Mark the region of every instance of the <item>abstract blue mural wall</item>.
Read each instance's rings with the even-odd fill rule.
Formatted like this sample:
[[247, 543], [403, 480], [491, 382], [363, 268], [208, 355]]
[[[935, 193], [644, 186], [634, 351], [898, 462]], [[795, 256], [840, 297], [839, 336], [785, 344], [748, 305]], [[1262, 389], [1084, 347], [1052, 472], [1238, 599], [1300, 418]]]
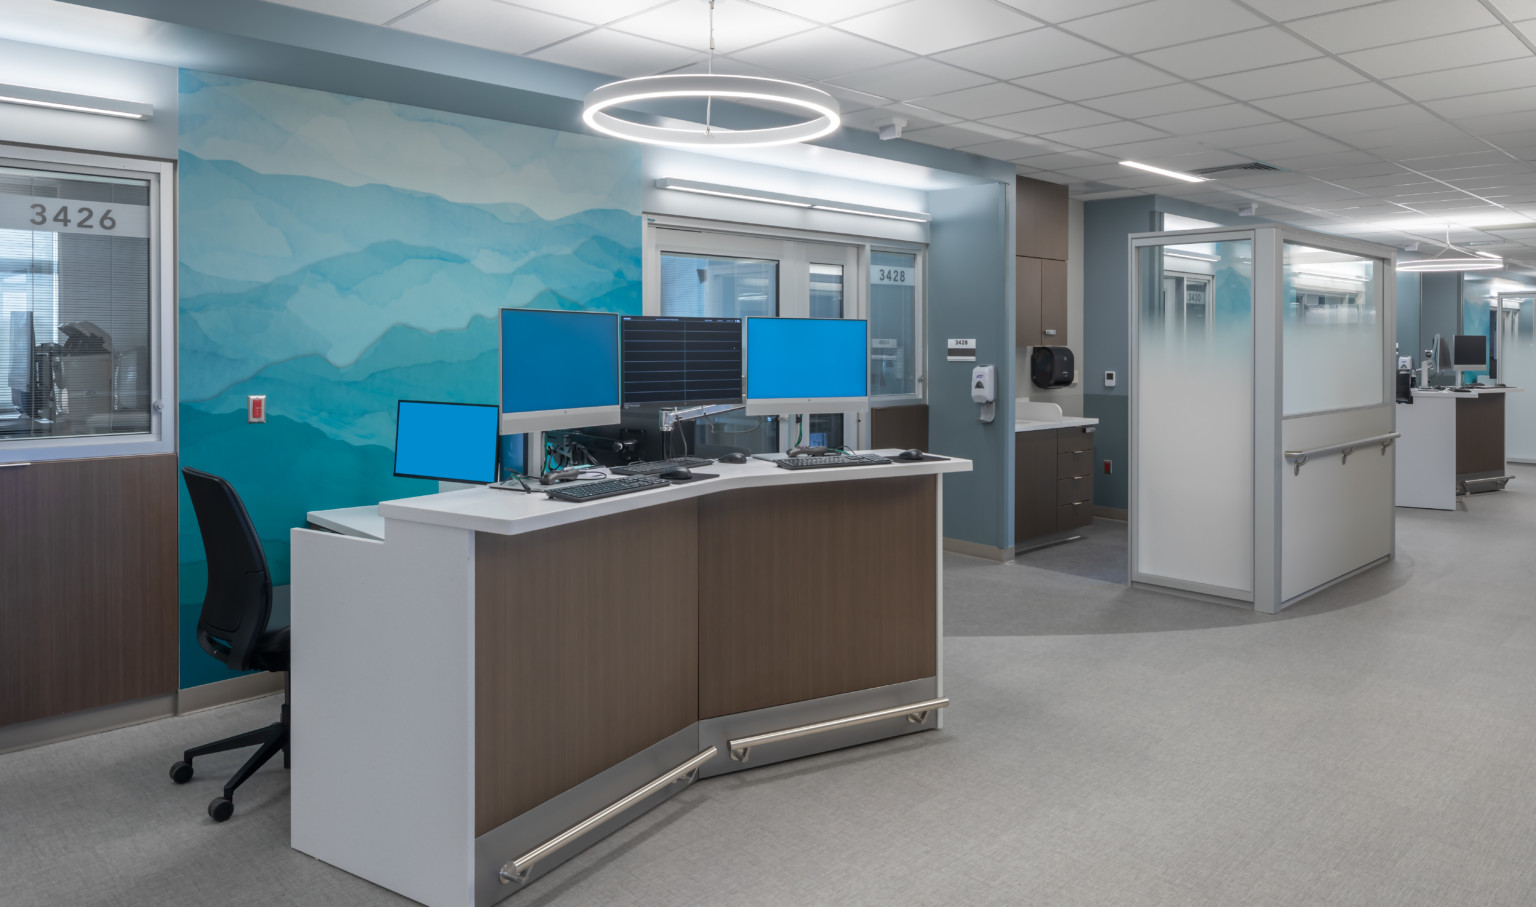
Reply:
[[[181, 75], [179, 126], [179, 354], [181, 463], [227, 477], [241, 494], [263, 541], [276, 584], [289, 581], [289, 528], [304, 525], [306, 512], [435, 492], [435, 482], [392, 478], [395, 403], [399, 398], [492, 403], [497, 399], [495, 312], [505, 306], [641, 312], [641, 157], [636, 147], [611, 140], [289, 87], [185, 71]], [[229, 672], [198, 650], [193, 633], [207, 575], [200, 536], [183, 489], [180, 516], [182, 687], [224, 679]], [[247, 425], [244, 405], [250, 393], [268, 396], [268, 423]]]

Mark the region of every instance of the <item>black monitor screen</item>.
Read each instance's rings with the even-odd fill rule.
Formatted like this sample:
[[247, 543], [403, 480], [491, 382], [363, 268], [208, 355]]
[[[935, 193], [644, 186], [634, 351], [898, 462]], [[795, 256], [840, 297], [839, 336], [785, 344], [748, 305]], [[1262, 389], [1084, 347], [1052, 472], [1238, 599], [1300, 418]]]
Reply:
[[1487, 338], [1480, 335], [1454, 335], [1453, 346], [1453, 363], [1457, 366], [1487, 366]]
[[736, 318], [646, 316], [623, 316], [621, 322], [623, 404], [627, 406], [660, 406], [742, 402], [742, 319]]

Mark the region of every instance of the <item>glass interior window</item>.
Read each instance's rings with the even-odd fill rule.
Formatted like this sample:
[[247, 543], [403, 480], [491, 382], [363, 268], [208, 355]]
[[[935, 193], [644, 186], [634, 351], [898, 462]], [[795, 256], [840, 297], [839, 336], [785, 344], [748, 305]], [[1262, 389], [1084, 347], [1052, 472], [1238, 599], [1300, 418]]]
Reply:
[[1288, 242], [1284, 247], [1282, 282], [1283, 326], [1283, 413], [1288, 416], [1383, 404], [1385, 398], [1383, 326], [1379, 313], [1381, 293], [1379, 261], [1342, 252], [1315, 248]]
[[872, 251], [870, 271], [869, 326], [871, 342], [870, 377], [869, 389], [871, 397], [910, 395], [918, 394], [916, 360], [917, 327], [918, 323], [916, 254]]
[[0, 439], [148, 433], [151, 427], [150, 404], [152, 375], [149, 218], [151, 186], [147, 181], [0, 168], [0, 203], [16, 215], [0, 236]]
[[[812, 318], [842, 318], [844, 313], [843, 267], [839, 265], [811, 264], [809, 278], [809, 311]], [[834, 448], [843, 446], [845, 437], [845, 417], [841, 414], [811, 414], [807, 426], [808, 444], [812, 446], [830, 447]]]

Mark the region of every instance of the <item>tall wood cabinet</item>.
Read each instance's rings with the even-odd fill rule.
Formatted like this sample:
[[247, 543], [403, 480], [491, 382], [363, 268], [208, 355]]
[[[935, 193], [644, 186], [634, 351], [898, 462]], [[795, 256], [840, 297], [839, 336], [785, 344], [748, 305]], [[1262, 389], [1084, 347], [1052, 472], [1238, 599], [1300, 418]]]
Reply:
[[1068, 256], [1068, 199], [1067, 186], [1019, 177], [1017, 193], [1016, 295], [1016, 346], [1069, 346], [1066, 261]]

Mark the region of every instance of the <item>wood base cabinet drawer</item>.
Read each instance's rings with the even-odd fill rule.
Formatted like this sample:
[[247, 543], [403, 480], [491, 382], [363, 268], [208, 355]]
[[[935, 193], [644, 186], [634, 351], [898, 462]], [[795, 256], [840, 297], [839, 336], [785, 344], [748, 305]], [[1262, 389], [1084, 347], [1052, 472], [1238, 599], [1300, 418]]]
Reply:
[[1071, 504], [1057, 506], [1057, 531], [1075, 530], [1090, 525], [1092, 521], [1092, 503], [1085, 501]]
[[1062, 478], [1057, 481], [1057, 505], [1067, 505], [1090, 501], [1092, 497], [1093, 480], [1091, 475], [1071, 478]]
[[1087, 450], [1058, 453], [1056, 475], [1058, 479], [1092, 476], [1094, 453], [1091, 448]]
[[1063, 452], [1090, 450], [1094, 447], [1097, 425], [1084, 425], [1058, 429], [1056, 430], [1057, 450]]

